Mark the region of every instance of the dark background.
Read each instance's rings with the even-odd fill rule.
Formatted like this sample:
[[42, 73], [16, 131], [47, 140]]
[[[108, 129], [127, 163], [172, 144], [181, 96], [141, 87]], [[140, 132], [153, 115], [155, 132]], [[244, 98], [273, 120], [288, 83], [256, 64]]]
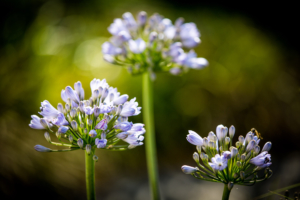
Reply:
[[[141, 88], [141, 77], [131, 77], [125, 70], [102, 61], [101, 44], [110, 37], [107, 28], [112, 21], [127, 11], [136, 15], [138, 11], [144, 10], [150, 15], [157, 12], [174, 21], [177, 17], [184, 17], [187, 22], [195, 22], [201, 33], [202, 43], [195, 49], [199, 56], [207, 58], [211, 66], [199, 71], [192, 71], [180, 77], [175, 77], [168, 74], [158, 74], [155, 84], [155, 117], [161, 186], [165, 199], [220, 199], [223, 185], [200, 181], [182, 173], [180, 167], [185, 164], [194, 165], [192, 155], [195, 150], [185, 139], [188, 130], [193, 130], [204, 137], [220, 123], [227, 126], [236, 125], [237, 135], [244, 135], [253, 127], [257, 128], [264, 138], [261, 142], [261, 146], [268, 141], [272, 141], [272, 162], [273, 178], [252, 187], [235, 186], [230, 199], [251, 199], [265, 193], [300, 182], [299, 129], [300, 125], [299, 64], [299, 13], [295, 4], [287, 1], [280, 3], [246, 2], [234, 3], [219, 1], [151, 1], [15, 1], [1, 1], [0, 6], [1, 15], [0, 50], [0, 146], [0, 191], [1, 199], [29, 198], [34, 199], [85, 199], [84, 152], [57, 153], [44, 154], [34, 151], [33, 146], [37, 144], [48, 145], [43, 136], [43, 131], [29, 129], [30, 115], [37, 114], [41, 101], [47, 99], [55, 106], [60, 100], [60, 90], [79, 80], [83, 83], [87, 98], [90, 94], [89, 83], [93, 78], [107, 79], [108, 83], [142, 103]], [[96, 151], [100, 161], [96, 165], [96, 176], [97, 198], [102, 199], [149, 199], [144, 145], [131, 151], [119, 152]], [[142, 122], [142, 115], [130, 119], [135, 122]], [[280, 199], [272, 196], [264, 199]]]

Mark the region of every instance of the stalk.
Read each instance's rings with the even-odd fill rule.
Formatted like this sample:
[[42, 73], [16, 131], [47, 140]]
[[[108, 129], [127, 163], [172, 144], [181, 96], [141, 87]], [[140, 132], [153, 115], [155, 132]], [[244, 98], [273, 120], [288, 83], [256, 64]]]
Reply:
[[149, 72], [144, 72], [143, 75], [143, 116], [145, 124], [146, 131], [145, 138], [146, 157], [147, 161], [148, 173], [150, 185], [150, 190], [152, 195], [152, 199], [155, 200], [159, 200], [160, 198], [159, 184], [158, 177], [158, 171], [156, 154], [155, 131], [154, 121], [153, 102], [153, 84], [150, 78], [150, 76]]
[[229, 197], [231, 190], [228, 189], [228, 184], [224, 184], [224, 188], [223, 193], [222, 200], [229, 200]]
[[86, 173], [86, 181], [87, 199], [90, 200], [94, 200], [96, 199], [95, 188], [95, 161], [93, 160], [93, 156], [95, 151], [93, 148], [89, 156], [85, 151], [85, 155]]

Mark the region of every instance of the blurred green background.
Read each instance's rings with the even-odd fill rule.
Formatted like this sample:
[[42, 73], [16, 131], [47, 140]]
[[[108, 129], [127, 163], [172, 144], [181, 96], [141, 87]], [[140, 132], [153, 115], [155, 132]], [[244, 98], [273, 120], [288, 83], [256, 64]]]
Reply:
[[[209, 67], [199, 71], [192, 70], [181, 77], [176, 77], [169, 74], [158, 74], [154, 86], [154, 102], [158, 159], [162, 192], [166, 200], [197, 199], [220, 199], [223, 185], [200, 181], [182, 173], [180, 167], [184, 165], [195, 165], [192, 158], [195, 148], [185, 140], [188, 130], [193, 130], [205, 137], [209, 131], [215, 131], [216, 126], [220, 124], [227, 126], [234, 125], [237, 130], [235, 140], [240, 135], [244, 135], [254, 126], [262, 135], [261, 147], [266, 141], [272, 141], [273, 146], [271, 150], [274, 176], [270, 179], [252, 187], [234, 186], [231, 199], [251, 199], [267, 192], [300, 182], [300, 162], [299, 133], [300, 121], [299, 54], [294, 25], [288, 29], [288, 23], [297, 21], [294, 17], [292, 6], [284, 7], [282, 16], [276, 16], [277, 10], [262, 9], [253, 5], [248, 8], [258, 8], [252, 11], [232, 4], [200, 2], [191, 5], [191, 1], [120, 1], [69, 1], [65, 0], [40, 1], [26, 1], [3, 1], [2, 6], [0, 55], [0, 199], [85, 199], [84, 151], [79, 151], [64, 153], [38, 153], [32, 148], [37, 144], [49, 146], [43, 135], [43, 131], [29, 129], [30, 115], [37, 114], [42, 100], [48, 100], [55, 106], [61, 101], [60, 93], [63, 88], [80, 80], [86, 92], [86, 97], [90, 95], [89, 83], [93, 78], [106, 79], [111, 86], [116, 87], [122, 94], [127, 93], [131, 98], [136, 97], [138, 102], [142, 105], [141, 77], [131, 77], [125, 69], [105, 63], [102, 58], [101, 44], [110, 37], [107, 28], [113, 20], [128, 11], [135, 15], [142, 9], [150, 15], [157, 12], [174, 21], [179, 17], [184, 17], [187, 22], [195, 22], [201, 33], [202, 43], [195, 49], [200, 57], [205, 57], [210, 63]], [[149, 194], [144, 145], [125, 152], [113, 152], [102, 150], [96, 152], [99, 158], [96, 168], [96, 190], [99, 199], [120, 200], [149, 200]], [[130, 118], [134, 122], [143, 122], [142, 115]], [[273, 196], [265, 199], [280, 199]]]

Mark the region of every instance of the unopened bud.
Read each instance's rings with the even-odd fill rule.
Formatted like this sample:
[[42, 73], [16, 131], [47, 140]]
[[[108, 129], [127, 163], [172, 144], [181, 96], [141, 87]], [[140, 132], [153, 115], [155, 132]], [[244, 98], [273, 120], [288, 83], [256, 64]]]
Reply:
[[60, 132], [56, 132], [56, 135], [59, 140], [61, 137], [61, 133]]
[[245, 178], [245, 173], [246, 172], [242, 171], [240, 173], [241, 180], [244, 180]]
[[142, 11], [138, 13], [137, 20], [137, 24], [140, 26], [144, 26], [146, 22], [147, 18], [147, 13], [143, 11]]
[[151, 32], [149, 36], [149, 42], [152, 43], [153, 43], [154, 39], [155, 41], [157, 37], [157, 33], [155, 32]]
[[84, 143], [82, 139], [80, 137], [77, 141], [78, 146], [81, 148], [83, 148], [83, 143]]
[[96, 163], [98, 160], [98, 156], [94, 155], [93, 158], [93, 159]]
[[89, 156], [91, 152], [91, 146], [92, 145], [88, 144], [86, 146], [86, 151]]
[[251, 140], [248, 144], [246, 150], [246, 152], [249, 152], [250, 151], [255, 147], [256, 143], [254, 140]]
[[80, 128], [83, 129], [84, 127], [84, 123], [81, 122], [80, 124]]
[[259, 146], [255, 146], [254, 149], [254, 153], [257, 154], [260, 152], [260, 147]]
[[40, 119], [40, 124], [46, 129], [48, 129], [48, 125], [47, 121], [43, 118]]
[[229, 129], [229, 137], [232, 139], [234, 137], [235, 131], [235, 127], [232, 125]]
[[239, 176], [238, 172], [237, 174], [236, 172], [233, 176], [234, 179], [237, 179]]
[[241, 159], [241, 155], [239, 154], [237, 154], [237, 160], [239, 161]]
[[58, 111], [62, 113], [64, 113], [64, 109], [62, 104], [60, 103], [58, 103], [57, 108]]
[[272, 143], [271, 142], [267, 142], [266, 144], [265, 142], [264, 148], [263, 146], [262, 152], [265, 151], [269, 151], [271, 149]]
[[39, 152], [51, 152], [51, 149], [45, 147], [41, 145], [38, 145], [34, 146], [34, 149]]
[[243, 144], [245, 139], [244, 138], [243, 136], [239, 136], [239, 138], [238, 138], [240, 143]]
[[205, 136], [203, 139], [203, 144], [205, 147], [208, 146], [209, 141], [208, 140]]
[[121, 105], [118, 105], [117, 111], [116, 115], [120, 115], [121, 111], [122, 113], [123, 105], [119, 104]]
[[193, 160], [194, 159], [196, 163], [199, 163], [199, 154], [196, 152], [194, 152], [193, 156]]
[[201, 146], [196, 146], [196, 148], [199, 154], [200, 152], [201, 154]]
[[231, 138], [227, 137], [225, 139], [225, 143], [227, 146], [230, 142], [230, 139]]
[[109, 90], [108, 92], [108, 88], [104, 88], [102, 94], [102, 98], [103, 100], [107, 97]]
[[233, 182], [229, 182], [228, 185], [228, 189], [231, 190], [233, 188], [234, 184]]
[[71, 144], [73, 141], [73, 136], [71, 135], [70, 134], [68, 138], [70, 142]]
[[76, 121], [74, 119], [71, 123], [71, 126], [73, 130], [77, 131], [78, 130], [78, 126]]
[[97, 89], [93, 91], [92, 95], [93, 99], [97, 99], [98, 98], [100, 94], [98, 89]]
[[101, 111], [99, 107], [95, 107], [94, 110], [94, 116], [97, 117], [98, 117]]
[[231, 157], [234, 158], [238, 153], [238, 149], [234, 147], [231, 149]]
[[45, 132], [44, 135], [45, 139], [49, 142], [51, 142], [50, 134], [47, 132]]
[[87, 135], [88, 131], [85, 127], [84, 132], [85, 135], [86, 133]]
[[245, 161], [246, 157], [245, 153], [241, 155], [241, 161]]
[[200, 157], [203, 162], [208, 161], [208, 156], [203, 152], [201, 152]]
[[67, 112], [68, 111], [69, 113], [70, 109], [70, 104], [66, 103], [68, 104], [65, 104], [65, 108]]
[[88, 125], [91, 126], [92, 126], [93, 122], [93, 120], [91, 119], [88, 120]]
[[238, 148], [242, 145], [241, 144], [238, 140], [236, 143], [236, 147]]
[[241, 167], [241, 162], [239, 161], [236, 162], [237, 167]]

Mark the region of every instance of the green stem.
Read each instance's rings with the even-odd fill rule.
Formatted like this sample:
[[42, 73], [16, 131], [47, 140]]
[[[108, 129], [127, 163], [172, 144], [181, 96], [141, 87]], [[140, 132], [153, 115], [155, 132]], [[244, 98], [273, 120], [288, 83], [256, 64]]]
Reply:
[[85, 155], [86, 173], [86, 180], [87, 198], [89, 200], [94, 200], [96, 199], [95, 190], [95, 161], [93, 159], [94, 151], [96, 150], [92, 150], [89, 156], [86, 152]]
[[229, 197], [231, 190], [228, 189], [228, 184], [224, 184], [224, 188], [223, 193], [222, 200], [229, 200]]
[[150, 188], [152, 195], [152, 199], [155, 200], [159, 200], [160, 198], [158, 175], [157, 162], [156, 153], [155, 132], [153, 106], [153, 84], [150, 78], [149, 72], [145, 72], [143, 75], [143, 116], [145, 124], [146, 131], [145, 138], [146, 158], [147, 158], [148, 173], [150, 184]]

